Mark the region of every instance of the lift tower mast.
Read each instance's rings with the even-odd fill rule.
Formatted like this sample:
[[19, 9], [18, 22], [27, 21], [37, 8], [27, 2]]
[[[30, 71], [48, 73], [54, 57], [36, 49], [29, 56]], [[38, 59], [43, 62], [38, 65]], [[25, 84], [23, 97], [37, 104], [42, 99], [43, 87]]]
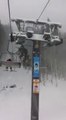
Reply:
[[[21, 42], [24, 40], [28, 40], [33, 41], [32, 56], [32, 85], [31, 100], [31, 120], [39, 120], [39, 91], [40, 75], [40, 46], [42, 41], [44, 45], [48, 47], [49, 45], [50, 47], [55, 45], [55, 46], [60, 44], [63, 43], [63, 40], [59, 37], [58, 32], [58, 28], [62, 27], [61, 26], [60, 24], [48, 22], [40, 22], [38, 21], [41, 16], [46, 8], [50, 0], [48, 0], [47, 4], [46, 5], [38, 18], [37, 21], [29, 21], [31, 20], [26, 21], [18, 19], [13, 19], [12, 21], [16, 23], [17, 27], [19, 32], [18, 33], [16, 32], [12, 33], [13, 36], [15, 41], [17, 40], [19, 44], [19, 40]], [[10, 9], [10, 7], [7, 8], [9, 8], [9, 13], [10, 23], [11, 25]], [[8, 1], [8, 5], [9, 7], [9, 0]], [[21, 23], [21, 27], [20, 25]]]
[[31, 120], [38, 120], [39, 116], [39, 89], [40, 75], [40, 41], [33, 41], [33, 45], [32, 56], [32, 93], [31, 106]]

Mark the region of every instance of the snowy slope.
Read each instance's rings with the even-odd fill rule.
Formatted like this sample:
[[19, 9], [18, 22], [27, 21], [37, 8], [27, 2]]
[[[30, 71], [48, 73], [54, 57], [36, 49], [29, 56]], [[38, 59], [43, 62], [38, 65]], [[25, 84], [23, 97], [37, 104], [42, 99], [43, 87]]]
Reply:
[[[0, 120], [30, 120], [31, 114], [30, 116], [31, 110], [31, 79], [32, 79], [31, 75], [31, 71], [24, 70], [23, 68], [16, 68], [16, 72], [4, 71], [5, 68], [3, 67], [1, 68], [0, 69]], [[40, 85], [40, 95], [39, 112], [39, 120], [66, 120], [66, 81], [58, 80], [58, 84], [57, 88], [54, 84], [52, 85], [48, 80], [45, 85], [45, 87], [41, 82]], [[13, 88], [10, 87], [14, 85], [17, 85]]]

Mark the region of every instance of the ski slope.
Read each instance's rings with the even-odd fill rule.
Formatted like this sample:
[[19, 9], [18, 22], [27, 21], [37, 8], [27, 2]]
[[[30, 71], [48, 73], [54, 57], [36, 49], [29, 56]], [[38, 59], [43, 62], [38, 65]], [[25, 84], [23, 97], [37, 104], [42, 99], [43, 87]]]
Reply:
[[[9, 72], [5, 71], [4, 72], [5, 68], [4, 67], [0, 68], [0, 120], [30, 120], [31, 118], [31, 81], [32, 77], [31, 75], [31, 71], [25, 70], [22, 68], [16, 68], [16, 71], [12, 72], [8, 71]], [[39, 120], [66, 120], [66, 81], [62, 80], [57, 80], [58, 84], [57, 88], [55, 84], [52, 85], [50, 82], [50, 79], [48, 79], [48, 80], [45, 85], [45, 87], [41, 82], [40, 84], [40, 88], [39, 105]], [[15, 85], [14, 87], [12, 86]], [[55, 80], [54, 81], [55, 83]]]

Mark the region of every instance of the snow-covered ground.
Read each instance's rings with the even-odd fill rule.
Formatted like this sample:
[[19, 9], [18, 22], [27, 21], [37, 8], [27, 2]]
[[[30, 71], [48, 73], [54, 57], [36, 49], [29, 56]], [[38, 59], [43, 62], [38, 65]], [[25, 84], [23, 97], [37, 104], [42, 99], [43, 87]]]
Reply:
[[[3, 67], [1, 68], [0, 69], [0, 120], [30, 120], [31, 116], [30, 113], [31, 115], [31, 79], [32, 81], [31, 71], [24, 70], [23, 68], [16, 68], [16, 72], [4, 71], [5, 68]], [[62, 80], [57, 80], [58, 84], [58, 86], [55, 85], [55, 79], [53, 86], [51, 83], [49, 78], [44, 86], [41, 82], [40, 84], [40, 88], [39, 105], [39, 120], [66, 120], [66, 81]]]

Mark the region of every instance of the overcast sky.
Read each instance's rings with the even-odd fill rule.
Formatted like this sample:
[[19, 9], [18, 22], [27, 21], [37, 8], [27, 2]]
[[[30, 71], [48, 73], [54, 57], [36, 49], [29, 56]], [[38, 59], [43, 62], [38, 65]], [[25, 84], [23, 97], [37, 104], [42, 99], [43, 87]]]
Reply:
[[[30, 20], [36, 20], [40, 14], [44, 6], [47, 2], [49, 0], [10, 0], [11, 16], [11, 18], [20, 18]], [[61, 23], [62, 24], [62, 28], [65, 32], [66, 28], [66, 0], [51, 0], [45, 11], [42, 16], [41, 15], [40, 21], [46, 21], [48, 17], [49, 18], [51, 18], [49, 19], [53, 22]], [[0, 19], [2, 23], [8, 23], [8, 7], [7, 0], [0, 0]]]

